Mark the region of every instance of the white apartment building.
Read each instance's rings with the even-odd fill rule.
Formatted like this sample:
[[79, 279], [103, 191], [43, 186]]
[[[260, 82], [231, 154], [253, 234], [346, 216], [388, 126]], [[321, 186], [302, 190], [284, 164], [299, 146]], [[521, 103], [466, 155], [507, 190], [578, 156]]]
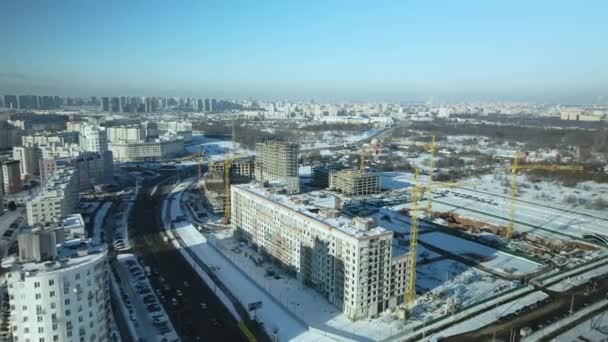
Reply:
[[192, 142], [192, 123], [185, 121], [161, 121], [157, 123], [157, 131], [159, 135], [165, 135], [165, 134], [178, 136], [186, 143]]
[[102, 154], [108, 151], [108, 140], [107, 131], [105, 127], [96, 126], [88, 125], [82, 125], [80, 132], [80, 146], [82, 151], [91, 152], [96, 152]]
[[79, 205], [79, 184], [80, 186], [78, 171], [72, 167], [63, 167], [55, 170], [46, 182], [41, 192], [30, 201], [26, 203], [27, 218], [27, 222], [30, 226], [36, 223], [53, 222], [59, 220], [71, 214], [77, 213]]
[[168, 140], [157, 139], [153, 141], [127, 142], [109, 142], [109, 149], [113, 154], [114, 160], [118, 162], [125, 162], [140, 161], [164, 159], [178, 155], [184, 152], [184, 143], [182, 139]]
[[310, 198], [311, 194], [289, 196], [277, 194], [255, 183], [231, 186], [232, 223], [236, 233], [264, 254], [268, 255], [296, 274], [297, 279], [319, 291], [323, 296], [353, 320], [376, 316], [380, 313], [403, 302], [405, 287], [407, 255], [392, 248], [393, 232], [376, 226], [372, 219], [353, 219], [339, 215], [339, 211], [322, 205], [328, 197]]
[[31, 145], [27, 146], [13, 146], [13, 160], [20, 160], [20, 166], [21, 178], [23, 179], [29, 176], [38, 175], [39, 173], [39, 162], [41, 155], [41, 153], [37, 147]]
[[130, 125], [126, 126], [115, 126], [106, 128], [107, 134], [107, 141], [113, 143], [123, 142], [121, 143], [129, 142], [140, 142], [146, 140], [146, 130], [139, 125]]
[[18, 236], [20, 256], [17, 260], [5, 260], [2, 265], [8, 268], [7, 283], [11, 310], [10, 327], [14, 342], [97, 341], [109, 341], [113, 317], [110, 306], [109, 279], [109, 270], [106, 249], [98, 246], [93, 246], [80, 240], [62, 242], [63, 229], [34, 228]]

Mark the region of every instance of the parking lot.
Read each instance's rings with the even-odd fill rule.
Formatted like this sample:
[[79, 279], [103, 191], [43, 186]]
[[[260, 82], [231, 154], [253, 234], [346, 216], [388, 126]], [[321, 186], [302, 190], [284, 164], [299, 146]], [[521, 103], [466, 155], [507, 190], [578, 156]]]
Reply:
[[119, 280], [121, 300], [128, 310], [130, 324], [134, 325], [138, 336], [145, 338], [146, 341], [177, 341], [178, 337], [156, 293], [148, 280], [147, 275], [151, 273], [146, 267], [141, 265], [135, 256], [128, 254], [120, 254], [116, 259], [114, 266]]

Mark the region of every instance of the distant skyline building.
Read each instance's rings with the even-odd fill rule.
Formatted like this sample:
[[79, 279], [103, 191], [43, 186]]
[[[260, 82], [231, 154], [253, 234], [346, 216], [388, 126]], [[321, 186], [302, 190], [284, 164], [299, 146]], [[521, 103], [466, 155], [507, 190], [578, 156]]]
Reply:
[[4, 98], [4, 106], [7, 108], [16, 109], [20, 108], [19, 107], [18, 97], [15, 95], [5, 95]]
[[102, 97], [101, 99], [102, 107], [102, 111], [107, 112], [111, 111], [110, 110], [110, 98], [108, 97]]

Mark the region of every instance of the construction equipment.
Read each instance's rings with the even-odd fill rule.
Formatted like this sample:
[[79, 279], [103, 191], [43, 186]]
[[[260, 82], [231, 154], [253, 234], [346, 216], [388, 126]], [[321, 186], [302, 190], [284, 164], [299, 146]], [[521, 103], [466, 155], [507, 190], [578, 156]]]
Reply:
[[225, 187], [224, 202], [224, 216], [223, 220], [225, 224], [230, 223], [231, 215], [231, 204], [230, 181], [230, 170], [232, 162], [232, 158], [227, 158], [229, 159], [224, 160], [224, 183]]
[[376, 153], [377, 155], [378, 150], [374, 148], [362, 148], [360, 151], [360, 164], [359, 169], [360, 167], [360, 173], [363, 174], [365, 170], [365, 159], [366, 155], [370, 152]]
[[199, 152], [200, 159], [198, 165], [198, 183], [199, 189], [201, 193], [202, 194], [204, 190], [203, 183], [203, 159], [204, 161], [203, 153], [201, 152]]
[[407, 271], [407, 281], [404, 301], [408, 312], [412, 309], [416, 299], [416, 290], [415, 286], [416, 276], [417, 249], [418, 235], [418, 203], [422, 189], [418, 184], [419, 172], [418, 167], [415, 170], [414, 186], [412, 188], [412, 206], [410, 212], [410, 242], [409, 253], [407, 263], [408, 266]]
[[515, 217], [515, 203], [518, 190], [517, 179], [517, 175], [520, 170], [540, 170], [556, 172], [557, 171], [583, 171], [584, 167], [580, 166], [556, 165], [530, 164], [520, 164], [520, 155], [519, 151], [515, 151], [514, 158], [511, 167], [512, 180], [511, 181], [511, 188], [509, 212], [509, 220], [505, 235], [506, 240], [510, 240], [513, 234]]
[[427, 195], [426, 213], [429, 218], [432, 214], [432, 196], [433, 178], [435, 158], [436, 148], [435, 137], [433, 134], [432, 138], [431, 143], [427, 144], [426, 146], [429, 150], [431, 154], [429, 176]]

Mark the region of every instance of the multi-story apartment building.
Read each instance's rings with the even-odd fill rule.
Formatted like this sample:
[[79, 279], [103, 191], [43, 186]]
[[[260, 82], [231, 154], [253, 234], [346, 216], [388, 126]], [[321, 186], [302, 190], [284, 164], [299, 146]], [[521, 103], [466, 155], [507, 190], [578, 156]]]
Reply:
[[376, 316], [383, 311], [395, 307], [402, 302], [405, 289], [406, 265], [407, 255], [392, 248], [393, 232], [375, 225], [373, 219], [353, 219], [343, 216], [334, 208], [322, 206], [323, 198], [317, 197], [318, 203], [313, 203], [315, 199], [311, 194], [290, 196], [273, 193], [270, 189], [252, 183], [231, 186], [232, 223], [236, 233], [264, 254], [268, 255], [296, 274], [299, 280], [323, 294], [328, 300], [353, 320]]
[[41, 192], [30, 201], [26, 203], [27, 217], [27, 223], [30, 225], [41, 222], [53, 222], [61, 219], [70, 214], [77, 213], [79, 205], [79, 178], [77, 169], [70, 167], [57, 168], [47, 180]]
[[270, 141], [256, 144], [255, 177], [260, 182], [276, 180], [281, 180], [287, 184], [287, 191], [294, 193], [299, 192], [300, 188], [299, 179], [298, 159], [299, 145], [293, 142], [281, 141]]
[[180, 139], [173, 140], [169, 139], [157, 139], [153, 141], [127, 142], [113, 142], [109, 143], [109, 148], [113, 155], [114, 161], [121, 162], [142, 161], [164, 159], [178, 155], [184, 152], [184, 142]]
[[362, 196], [375, 194], [379, 193], [381, 189], [380, 184], [380, 177], [378, 174], [370, 173], [361, 173], [360, 171], [352, 170], [344, 170], [340, 171], [331, 172], [329, 176], [329, 188], [348, 196]]
[[36, 341], [109, 341], [111, 328], [113, 319], [109, 299], [109, 268], [105, 248], [84, 243], [79, 239], [63, 242], [63, 228], [53, 227], [33, 227], [18, 235], [19, 251], [19, 259], [5, 260], [2, 265], [9, 269], [7, 283], [11, 310], [10, 327], [14, 342]]
[[108, 141], [107, 130], [103, 127], [88, 125], [82, 125], [80, 132], [80, 146], [83, 151], [92, 152], [103, 153], [108, 151]]
[[186, 144], [192, 141], [192, 123], [184, 121], [160, 121], [157, 124], [158, 135], [162, 135], [167, 134], [171, 135], [175, 135], [181, 138]]
[[129, 125], [127, 126], [115, 126], [106, 128], [107, 134], [107, 141], [113, 143], [138, 142], [145, 141], [147, 137], [145, 128], [139, 125]]
[[57, 144], [55, 145], [76, 144], [79, 142], [79, 136], [78, 132], [68, 131], [61, 131], [57, 132], [44, 132], [27, 135], [22, 136], [22, 143], [27, 146], [44, 145]]
[[30, 145], [26, 145], [22, 146], [13, 146], [13, 160], [20, 160], [20, 167], [21, 177], [24, 179], [35, 175], [39, 175], [39, 161], [41, 154], [39, 150], [36, 146]]
[[20, 192], [22, 190], [21, 173], [20, 160], [10, 160], [1, 162], [0, 173], [2, 180], [2, 184], [4, 193], [8, 194]]
[[70, 166], [78, 170], [80, 190], [88, 189], [96, 185], [112, 183], [113, 177], [113, 168], [112, 155], [110, 151], [107, 151], [102, 154], [93, 152], [81, 153], [77, 156], [71, 157], [65, 157], [49, 159], [42, 159], [40, 162], [40, 179], [42, 184], [47, 184], [48, 180], [58, 168]]

